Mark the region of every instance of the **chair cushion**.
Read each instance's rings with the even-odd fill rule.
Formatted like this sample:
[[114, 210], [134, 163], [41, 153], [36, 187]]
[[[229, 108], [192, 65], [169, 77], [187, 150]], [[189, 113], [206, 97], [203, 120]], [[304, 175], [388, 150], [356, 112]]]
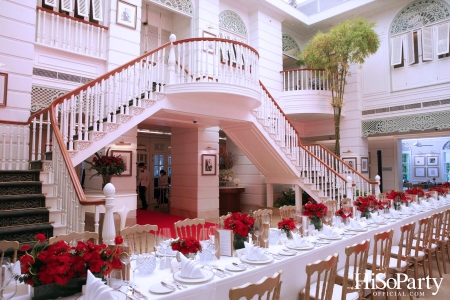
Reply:
[[[370, 282], [372, 277], [372, 271], [370, 270], [365, 270], [365, 274], [364, 279], [365, 282]], [[349, 266], [348, 274], [348, 278], [349, 280], [353, 280], [353, 275], [354, 271], [353, 270], [353, 266]], [[380, 280], [384, 280], [386, 278], [386, 274], [382, 274], [380, 272], [376, 278], [376, 282], [380, 282]], [[337, 272], [337, 276], [344, 278], [345, 267]], [[358, 270], [359, 269], [355, 270], [358, 271]]]
[[[412, 244], [412, 248], [414, 249], [416, 247], [417, 241], [416, 239], [413, 239]], [[432, 249], [433, 249], [437, 247], [436, 244], [432, 243], [431, 245]], [[420, 241], [419, 246], [422, 247], [423, 243], [424, 242]]]
[[[333, 289], [332, 296], [331, 300], [341, 300], [343, 289], [343, 287], [337, 284], [334, 284]], [[359, 298], [359, 294], [357, 292], [353, 292], [351, 293], [347, 293], [345, 300], [356, 300]], [[310, 297], [315, 297], [315, 293], [317, 284], [317, 282], [311, 284], [310, 289]], [[320, 293], [322, 288], [323, 282], [324, 281], [320, 281], [319, 291], [319, 295]], [[305, 293], [305, 289], [303, 289], [302, 293]]]
[[[395, 258], [390, 258], [389, 263], [389, 268], [397, 268], [397, 259]], [[377, 255], [376, 266], [378, 267], [380, 266], [380, 262], [381, 256], [379, 255]], [[400, 268], [404, 268], [406, 266], [406, 262], [405, 261], [401, 261], [400, 266]], [[370, 255], [368, 258], [368, 263], [372, 263], [373, 261], [373, 255]], [[398, 254], [398, 251], [397, 252]]]
[[[391, 254], [397, 256], [399, 251], [399, 246], [392, 246], [391, 250]], [[422, 257], [426, 255], [425, 254], [423, 251], [418, 251], [418, 257]], [[405, 256], [406, 250], [404, 246], [402, 249], [402, 256]], [[415, 249], [412, 249], [410, 254], [413, 255], [415, 254]]]

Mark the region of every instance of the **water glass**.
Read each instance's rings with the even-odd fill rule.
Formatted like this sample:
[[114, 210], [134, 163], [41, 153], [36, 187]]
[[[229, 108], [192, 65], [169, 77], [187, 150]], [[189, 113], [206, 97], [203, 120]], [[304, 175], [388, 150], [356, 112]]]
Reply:
[[140, 274], [145, 275], [151, 274], [155, 269], [156, 267], [156, 257], [152, 254], [148, 253], [144, 253], [137, 256], [137, 268]]
[[121, 287], [123, 283], [122, 270], [120, 269], [113, 269], [110, 274], [107, 275], [107, 285], [113, 289], [113, 290], [117, 290]]
[[278, 242], [280, 237], [280, 233], [281, 233], [279, 229], [275, 228], [270, 228], [269, 231], [269, 244], [272, 245], [276, 245]]

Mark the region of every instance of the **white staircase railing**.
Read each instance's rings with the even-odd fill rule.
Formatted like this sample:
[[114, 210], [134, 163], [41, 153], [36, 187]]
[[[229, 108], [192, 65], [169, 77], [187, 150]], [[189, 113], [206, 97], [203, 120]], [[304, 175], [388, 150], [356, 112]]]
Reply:
[[292, 91], [297, 90], [308, 91], [312, 90], [317, 91], [321, 90], [326, 91], [330, 91], [330, 87], [329, 82], [325, 75], [324, 70], [308, 69], [295, 69], [291, 70], [285, 70], [280, 72], [283, 77], [283, 91]]

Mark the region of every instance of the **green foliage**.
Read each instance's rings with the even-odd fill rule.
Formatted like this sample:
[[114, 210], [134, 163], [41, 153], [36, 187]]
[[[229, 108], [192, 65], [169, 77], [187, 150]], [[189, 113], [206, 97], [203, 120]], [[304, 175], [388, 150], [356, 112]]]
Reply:
[[[282, 192], [282, 196], [275, 201], [274, 206], [275, 207], [277, 208], [288, 205], [295, 205], [295, 192], [291, 187], [288, 192]], [[302, 191], [302, 205], [303, 205], [307, 202], [310, 197], [310, 195], [304, 191]]]
[[332, 96], [331, 104], [334, 110], [335, 133], [336, 137], [335, 154], [340, 156], [340, 118], [343, 105], [344, 88], [346, 84], [346, 79], [349, 74], [349, 69], [350, 65], [355, 64], [362, 65], [367, 57], [376, 52], [380, 44], [379, 37], [373, 29], [375, 22], [370, 22], [362, 18], [355, 18], [344, 22], [331, 28], [327, 34], [320, 31], [309, 41], [298, 58], [304, 61], [308, 67], [316, 69], [324, 69], [331, 88]]

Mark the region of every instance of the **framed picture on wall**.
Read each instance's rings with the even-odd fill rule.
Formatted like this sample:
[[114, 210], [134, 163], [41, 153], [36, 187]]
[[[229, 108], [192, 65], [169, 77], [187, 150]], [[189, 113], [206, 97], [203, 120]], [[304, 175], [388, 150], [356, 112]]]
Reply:
[[357, 158], [355, 157], [344, 157], [341, 159], [351, 167], [356, 170], [357, 166]]
[[439, 168], [437, 167], [428, 167], [427, 170], [427, 176], [430, 177], [438, 177], [439, 175]]
[[414, 159], [414, 165], [417, 166], [425, 166], [425, 158], [427, 157], [423, 156], [415, 156]]
[[0, 73], [0, 106], [6, 106], [7, 102], [7, 94], [8, 78], [8, 74], [6, 73]]
[[414, 171], [415, 178], [416, 177], [425, 177], [425, 168], [423, 167], [418, 167], [414, 168], [415, 173]]
[[[119, 176], [132, 176], [132, 151], [126, 151], [112, 150], [111, 153], [111, 155], [116, 156], [121, 156], [124, 161], [125, 167], [125, 171]], [[117, 176], [119, 175], [115, 175], [113, 176]]]
[[135, 29], [136, 29], [137, 15], [137, 6], [121, 0], [118, 0], [117, 5], [117, 15], [116, 20], [117, 24]]
[[361, 157], [361, 173], [368, 173], [368, 158], [366, 157]]
[[427, 165], [430, 166], [436, 166], [440, 165], [438, 163], [438, 156], [428, 156], [427, 159]]
[[202, 154], [202, 175], [216, 175], [217, 170], [215, 169], [217, 168], [216, 155], [214, 154]]

